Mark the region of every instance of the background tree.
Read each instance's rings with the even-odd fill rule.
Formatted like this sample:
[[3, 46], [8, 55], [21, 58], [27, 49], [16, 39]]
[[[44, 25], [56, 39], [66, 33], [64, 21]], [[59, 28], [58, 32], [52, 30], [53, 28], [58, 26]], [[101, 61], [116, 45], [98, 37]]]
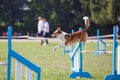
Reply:
[[[63, 31], [71, 32], [71, 28], [72, 29], [78, 30], [78, 26], [79, 27], [84, 25], [83, 18], [82, 20], [83, 16], [87, 16], [89, 17], [91, 21], [91, 25], [89, 29], [88, 28], [88, 33], [91, 35], [95, 35], [96, 31], [96, 29], [101, 29], [103, 34], [111, 33], [112, 31], [112, 27], [117, 24], [120, 25], [119, 16], [120, 18], [120, 1], [118, 0], [78, 0], [38, 0], [0, 0], [0, 34], [3, 32], [7, 31], [7, 29], [8, 25], [9, 25], [13, 26], [14, 30], [14, 31], [19, 32], [25, 33], [29, 32], [32, 33], [36, 33], [37, 31], [37, 21], [38, 23], [37, 17], [40, 15], [44, 17], [48, 20], [50, 24], [51, 32], [52, 32], [57, 28], [55, 27], [60, 26], [65, 30]], [[109, 27], [110, 31], [107, 30]]]

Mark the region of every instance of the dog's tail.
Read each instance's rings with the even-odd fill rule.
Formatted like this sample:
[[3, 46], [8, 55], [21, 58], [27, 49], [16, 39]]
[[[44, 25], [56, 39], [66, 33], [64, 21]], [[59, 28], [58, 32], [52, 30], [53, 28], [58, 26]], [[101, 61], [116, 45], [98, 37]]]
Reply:
[[85, 23], [83, 30], [84, 31], [86, 31], [90, 25], [90, 21], [88, 17], [86, 16], [84, 16], [83, 19]]

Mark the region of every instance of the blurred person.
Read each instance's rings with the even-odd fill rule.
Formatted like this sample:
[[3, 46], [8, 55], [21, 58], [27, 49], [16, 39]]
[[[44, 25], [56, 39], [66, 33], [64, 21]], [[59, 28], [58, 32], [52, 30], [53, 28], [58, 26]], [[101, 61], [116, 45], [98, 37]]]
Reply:
[[44, 22], [44, 27], [43, 34], [43, 38], [45, 38], [45, 40], [46, 44], [44, 45], [48, 45], [49, 43], [47, 37], [48, 39], [50, 29], [48, 21], [44, 18], [43, 20]]
[[[44, 24], [42, 16], [38, 16], [38, 26], [37, 24], [38, 30], [38, 36], [41, 36], [42, 37], [44, 29]], [[41, 38], [41, 42], [40, 44], [41, 46], [44, 42]]]

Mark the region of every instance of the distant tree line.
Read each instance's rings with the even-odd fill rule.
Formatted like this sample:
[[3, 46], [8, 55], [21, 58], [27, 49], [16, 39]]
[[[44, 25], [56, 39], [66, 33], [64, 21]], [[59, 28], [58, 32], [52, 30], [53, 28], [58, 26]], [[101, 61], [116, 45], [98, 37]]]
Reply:
[[83, 16], [87, 16], [89, 17], [91, 21], [91, 25], [89, 29], [88, 28], [88, 33], [91, 35], [95, 35], [96, 33], [96, 29], [98, 29], [102, 30], [102, 34], [112, 33], [112, 26], [118, 24], [120, 27], [120, 0], [0, 0], [0, 34], [3, 32], [5, 32], [8, 26], [9, 25], [13, 26], [14, 31], [19, 32], [25, 33], [29, 32], [32, 33], [36, 33], [37, 31], [37, 22], [38, 22], [37, 18], [39, 15], [44, 17], [49, 21], [50, 25], [51, 33], [55, 30], [57, 26], [61, 26], [63, 30], [67, 32], [71, 32], [71, 29], [77, 30], [79, 27], [84, 25], [83, 19]]

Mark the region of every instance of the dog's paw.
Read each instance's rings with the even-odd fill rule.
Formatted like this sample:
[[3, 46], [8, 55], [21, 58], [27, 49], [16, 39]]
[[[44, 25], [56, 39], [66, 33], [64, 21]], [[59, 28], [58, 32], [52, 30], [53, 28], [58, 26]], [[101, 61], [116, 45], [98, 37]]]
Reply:
[[57, 50], [55, 49], [57, 48], [53, 48], [53, 51]]

